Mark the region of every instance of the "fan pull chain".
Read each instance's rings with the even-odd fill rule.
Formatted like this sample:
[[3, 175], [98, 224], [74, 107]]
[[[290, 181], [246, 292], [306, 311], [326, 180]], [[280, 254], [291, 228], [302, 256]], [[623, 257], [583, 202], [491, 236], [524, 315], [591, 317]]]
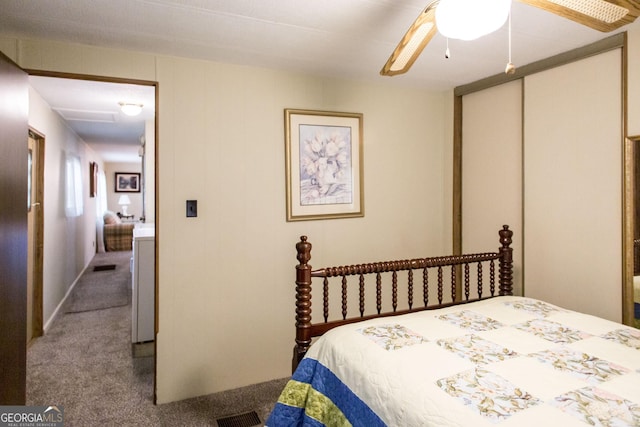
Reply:
[[508, 64], [506, 65], [505, 72], [506, 74], [511, 75], [515, 73], [516, 72], [516, 68], [512, 61], [511, 55], [512, 51], [512, 43], [511, 20], [511, 10], [509, 11], [508, 20]]
[[449, 39], [447, 36], [446, 41], [446, 43], [445, 58], [448, 59], [450, 58], [449, 41]]

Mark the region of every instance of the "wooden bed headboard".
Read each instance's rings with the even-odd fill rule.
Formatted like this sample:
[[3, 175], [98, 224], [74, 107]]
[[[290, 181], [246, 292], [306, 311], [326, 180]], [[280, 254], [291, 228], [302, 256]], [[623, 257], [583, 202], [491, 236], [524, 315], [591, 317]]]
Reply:
[[[513, 295], [513, 288], [512, 231], [505, 224], [499, 233], [500, 246], [497, 252], [479, 253], [381, 262], [324, 268], [313, 270], [310, 264], [312, 246], [306, 236], [302, 236], [296, 245], [298, 265], [296, 265], [296, 334], [292, 365], [294, 370], [309, 348], [313, 338], [321, 335], [331, 329], [338, 326], [378, 317], [390, 316], [466, 303], [495, 296], [495, 260], [499, 262], [498, 285], [498, 295]], [[341, 310], [342, 318], [338, 320], [329, 320], [329, 280], [333, 277], [341, 277]], [[312, 278], [323, 278], [323, 322], [312, 323]], [[381, 273], [392, 273], [391, 311], [382, 311]], [[357, 310], [359, 315], [349, 316], [348, 304], [349, 284], [346, 276], [358, 276], [358, 301]], [[375, 277], [376, 306], [374, 315], [366, 313], [365, 298], [369, 275]], [[407, 308], [398, 309], [398, 273], [406, 270]], [[414, 306], [414, 290], [413, 271], [422, 271], [422, 305]], [[437, 270], [437, 303], [429, 301], [429, 269]], [[447, 266], [450, 270], [450, 298], [445, 303], [443, 270]], [[477, 297], [471, 297], [470, 264], [475, 264], [475, 278], [473, 282]], [[489, 280], [489, 289], [487, 293], [484, 287], [483, 278], [488, 274]], [[464, 278], [462, 284], [458, 279], [462, 274]]]

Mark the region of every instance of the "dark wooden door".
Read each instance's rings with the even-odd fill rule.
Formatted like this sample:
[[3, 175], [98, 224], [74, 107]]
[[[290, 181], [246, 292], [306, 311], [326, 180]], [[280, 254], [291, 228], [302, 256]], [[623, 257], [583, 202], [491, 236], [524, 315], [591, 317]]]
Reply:
[[0, 226], [0, 405], [24, 405], [26, 400], [26, 365], [27, 233], [28, 152], [27, 148], [28, 128], [28, 75], [0, 52]]

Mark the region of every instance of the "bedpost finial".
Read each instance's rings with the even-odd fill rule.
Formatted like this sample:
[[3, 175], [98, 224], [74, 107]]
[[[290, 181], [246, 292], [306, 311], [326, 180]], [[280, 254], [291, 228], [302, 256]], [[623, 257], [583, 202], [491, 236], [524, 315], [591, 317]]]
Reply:
[[500, 241], [503, 246], [503, 247], [507, 247], [511, 245], [512, 241], [513, 231], [510, 230], [508, 225], [503, 225], [503, 229], [499, 231]]
[[310, 253], [312, 246], [307, 240], [307, 236], [300, 236], [300, 241], [296, 245], [297, 254], [296, 258], [300, 263], [302, 265], [307, 264], [311, 257]]

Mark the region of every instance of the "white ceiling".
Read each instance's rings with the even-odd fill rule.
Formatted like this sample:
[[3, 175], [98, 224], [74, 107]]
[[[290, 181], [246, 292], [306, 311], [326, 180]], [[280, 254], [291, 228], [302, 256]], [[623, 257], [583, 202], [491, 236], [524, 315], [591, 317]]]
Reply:
[[[105, 162], [139, 162], [140, 137], [145, 134], [145, 122], [155, 120], [155, 87], [148, 86], [35, 76], [29, 76], [29, 83], [42, 97], [94, 151], [98, 153]], [[119, 110], [119, 102], [143, 104], [141, 115], [133, 117], [127, 116]]]
[[[407, 29], [430, 0], [91, 0], [2, 0], [0, 19], [0, 34], [28, 38], [42, 38], [191, 58], [301, 72], [315, 75], [438, 90], [445, 90], [503, 72], [508, 59], [508, 35], [506, 26], [492, 34], [471, 42], [449, 40], [451, 58], [444, 59], [446, 40], [437, 34], [407, 74], [391, 77], [380, 76], [379, 71]], [[520, 66], [600, 40], [612, 34], [599, 32], [515, 1], [512, 8], [512, 63]], [[617, 31], [640, 25], [640, 20]]]

